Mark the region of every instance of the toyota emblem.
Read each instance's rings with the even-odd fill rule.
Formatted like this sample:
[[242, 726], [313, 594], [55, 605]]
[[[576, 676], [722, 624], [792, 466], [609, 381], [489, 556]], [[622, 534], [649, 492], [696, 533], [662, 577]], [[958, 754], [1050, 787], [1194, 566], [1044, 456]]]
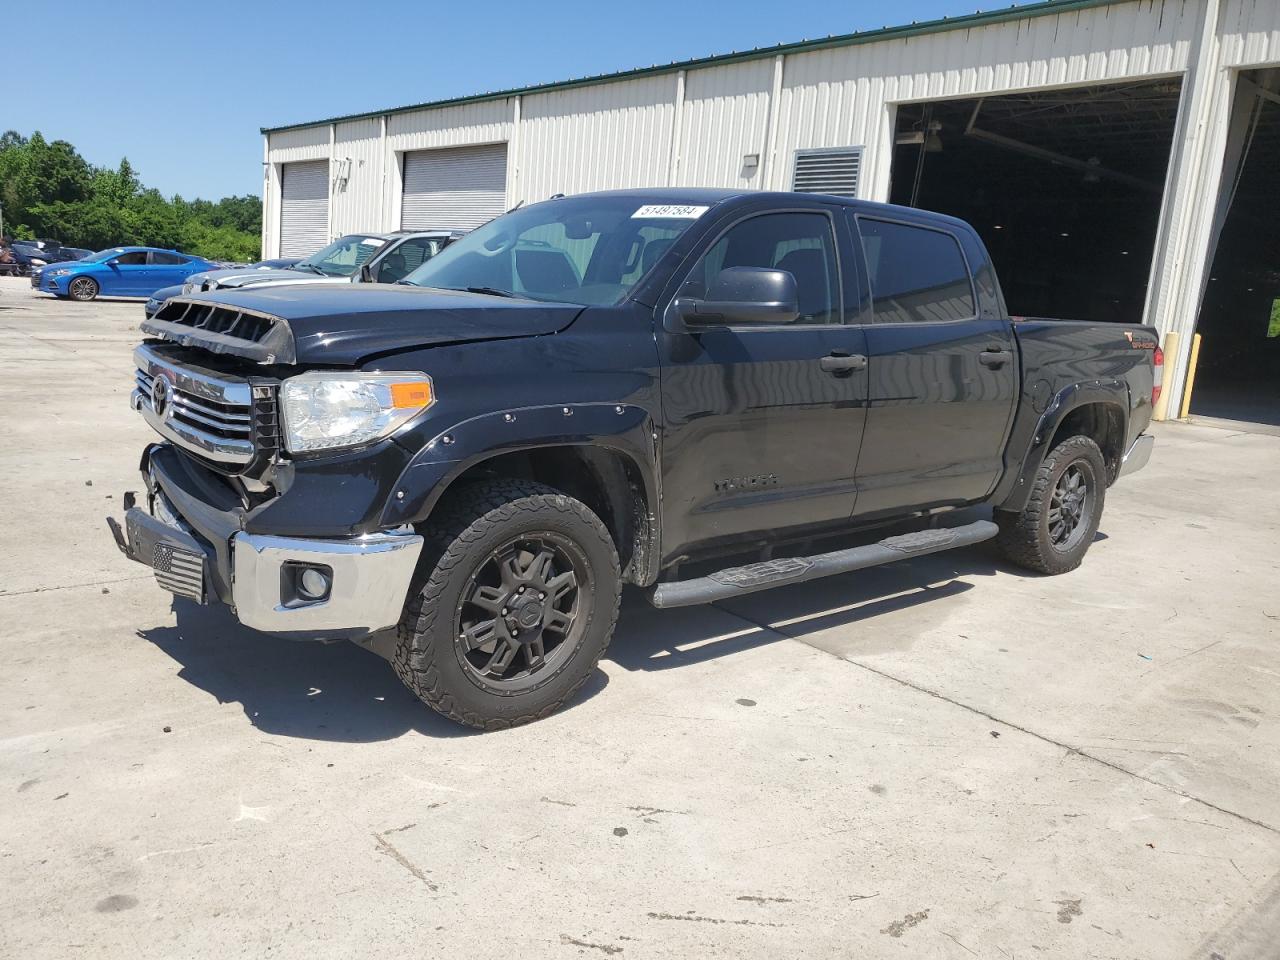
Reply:
[[151, 389], [151, 404], [156, 415], [166, 419], [172, 414], [172, 388], [167, 378], [162, 375], [155, 375]]

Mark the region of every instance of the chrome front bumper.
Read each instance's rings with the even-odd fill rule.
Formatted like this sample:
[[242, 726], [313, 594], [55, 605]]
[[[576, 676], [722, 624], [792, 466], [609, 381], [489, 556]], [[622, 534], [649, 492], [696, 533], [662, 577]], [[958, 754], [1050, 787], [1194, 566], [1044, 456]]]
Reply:
[[1154, 445], [1154, 437], [1148, 434], [1141, 434], [1133, 443], [1124, 457], [1118, 475], [1122, 477], [1135, 472], [1146, 466], [1149, 461]]
[[[356, 638], [398, 624], [424, 540], [408, 528], [343, 539], [293, 538], [251, 534], [240, 531], [215, 532], [209, 525], [197, 530], [179, 514], [153, 480], [143, 507], [132, 492], [124, 493], [125, 522], [107, 519], [116, 543], [125, 556], [151, 568], [160, 587], [198, 603], [221, 601], [232, 607], [239, 622], [265, 632]], [[303, 572], [314, 569], [324, 576], [329, 588], [320, 596], [308, 596], [300, 587]]]
[[[408, 531], [381, 533], [343, 540], [318, 540], [237, 533], [232, 539], [233, 569], [232, 595], [238, 621], [250, 627], [267, 632], [367, 633], [393, 626], [399, 622], [424, 538]], [[290, 569], [316, 568], [326, 572], [331, 585], [326, 598], [307, 602], [290, 593]]]

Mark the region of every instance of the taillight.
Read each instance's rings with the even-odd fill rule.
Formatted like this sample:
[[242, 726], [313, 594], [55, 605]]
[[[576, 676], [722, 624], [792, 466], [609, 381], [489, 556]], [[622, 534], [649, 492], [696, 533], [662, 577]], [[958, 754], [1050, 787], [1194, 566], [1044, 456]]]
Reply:
[[1154, 367], [1152, 397], [1152, 405], [1155, 406], [1161, 394], [1162, 388], [1164, 356], [1162, 349], [1158, 346], [1154, 349], [1153, 359]]

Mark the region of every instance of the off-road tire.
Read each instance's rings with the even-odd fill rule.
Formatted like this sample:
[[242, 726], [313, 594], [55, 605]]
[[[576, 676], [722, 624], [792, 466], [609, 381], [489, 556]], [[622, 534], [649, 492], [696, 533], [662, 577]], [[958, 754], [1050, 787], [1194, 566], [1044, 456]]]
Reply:
[[93, 300], [99, 295], [100, 287], [96, 280], [89, 277], [75, 277], [68, 286], [68, 296], [73, 300], [80, 302], [89, 302]]
[[[619, 561], [614, 543], [604, 524], [586, 505], [544, 484], [526, 480], [499, 479], [473, 483], [456, 494], [449, 494], [420, 531], [426, 539], [419, 567], [399, 628], [392, 664], [398, 676], [417, 697], [438, 712], [463, 725], [485, 730], [503, 729], [544, 718], [557, 710], [588, 681], [611, 638], [617, 618], [620, 595]], [[480, 687], [465, 670], [455, 649], [455, 610], [474, 570], [502, 543], [520, 532], [548, 531], [567, 538], [579, 548], [590, 566], [591, 580], [586, 626], [560, 667], [534, 690], [500, 696]]]
[[[1106, 468], [1101, 452], [1093, 440], [1084, 436], [1072, 436], [1062, 441], [1049, 452], [1036, 474], [1029, 500], [1021, 512], [995, 510], [995, 517], [1000, 529], [995, 544], [1007, 559], [1017, 565], [1036, 572], [1053, 575], [1069, 572], [1079, 566], [1096, 534], [1104, 506], [1106, 487]], [[1087, 476], [1090, 495], [1081, 522], [1084, 527], [1078, 540], [1068, 549], [1055, 546], [1049, 533], [1049, 518], [1052, 495], [1061, 477], [1077, 463]]]

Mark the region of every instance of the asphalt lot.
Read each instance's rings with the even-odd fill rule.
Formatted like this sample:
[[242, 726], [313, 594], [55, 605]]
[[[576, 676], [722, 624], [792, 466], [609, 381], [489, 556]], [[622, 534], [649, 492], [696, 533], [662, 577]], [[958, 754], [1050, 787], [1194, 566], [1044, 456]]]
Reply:
[[352, 645], [287, 642], [245, 630], [220, 613], [174, 601], [116, 551], [102, 520], [137, 483], [136, 461], [150, 433], [127, 405], [141, 302], [62, 303], [33, 295], [23, 281], [0, 279], [0, 495], [7, 506], [0, 567], [0, 937], [0, 957], [620, 957], [1275, 958], [1280, 907], [1280, 438], [1201, 426], [1162, 426], [1151, 467], [1111, 490], [1100, 538], [1079, 571], [1058, 579], [1022, 575], [977, 548], [700, 608], [660, 612], [629, 596], [611, 652], [579, 701], [557, 717], [513, 731], [473, 735], [420, 707], [380, 659]]

